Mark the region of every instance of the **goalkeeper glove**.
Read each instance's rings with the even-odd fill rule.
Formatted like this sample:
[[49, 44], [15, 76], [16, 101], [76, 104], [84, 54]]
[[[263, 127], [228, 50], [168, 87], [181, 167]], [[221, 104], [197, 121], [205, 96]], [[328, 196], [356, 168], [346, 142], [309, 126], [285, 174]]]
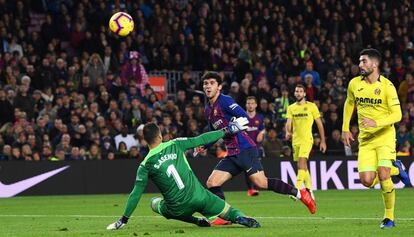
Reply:
[[119, 220], [109, 225], [108, 225], [106, 229], [109, 230], [115, 230], [120, 229], [126, 224], [127, 224], [129, 218], [125, 216], [122, 216]]
[[226, 135], [233, 134], [235, 134], [243, 130], [245, 130], [249, 127], [247, 126], [249, 122], [247, 118], [243, 117], [235, 118], [233, 117], [227, 127], [225, 128], [224, 129]]

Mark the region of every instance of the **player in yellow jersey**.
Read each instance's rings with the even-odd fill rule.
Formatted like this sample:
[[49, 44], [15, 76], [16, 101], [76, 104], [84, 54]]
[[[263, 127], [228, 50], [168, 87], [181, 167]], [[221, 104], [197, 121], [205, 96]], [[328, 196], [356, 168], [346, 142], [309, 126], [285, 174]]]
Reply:
[[[296, 188], [300, 189], [304, 182], [306, 188], [310, 190], [313, 200], [314, 196], [312, 189], [310, 174], [308, 170], [307, 163], [313, 144], [312, 126], [315, 120], [321, 137], [320, 150], [324, 153], [326, 150], [326, 146], [324, 128], [321, 120], [319, 111], [317, 107], [314, 103], [306, 101], [305, 97], [306, 95], [304, 85], [298, 84], [295, 89], [294, 94], [296, 98], [296, 102], [288, 106], [287, 112], [286, 133], [286, 140], [292, 139], [292, 145], [294, 153], [293, 155], [293, 159], [297, 164], [298, 172], [297, 177]], [[293, 132], [291, 131], [293, 126]]]
[[360, 131], [358, 138], [359, 142], [358, 165], [359, 176], [362, 184], [367, 187], [374, 187], [377, 183], [381, 184], [382, 193], [385, 209], [384, 218], [380, 225], [381, 229], [394, 227], [394, 214], [395, 194], [394, 185], [390, 177], [394, 175], [399, 175], [401, 180], [406, 184], [410, 183], [409, 176], [405, 171], [400, 161], [396, 160], [396, 132], [393, 124], [400, 121], [402, 116], [399, 99], [394, 86], [391, 81], [380, 75], [379, 68], [381, 61], [381, 54], [375, 49], [365, 49], [361, 51], [359, 59], [360, 76], [353, 78], [349, 83], [347, 93], [347, 98], [345, 102], [342, 132], [342, 136], [346, 146], [350, 146], [350, 141], [354, 140], [349, 129], [350, 122], [355, 106], [357, 111], [358, 119], [358, 124]]

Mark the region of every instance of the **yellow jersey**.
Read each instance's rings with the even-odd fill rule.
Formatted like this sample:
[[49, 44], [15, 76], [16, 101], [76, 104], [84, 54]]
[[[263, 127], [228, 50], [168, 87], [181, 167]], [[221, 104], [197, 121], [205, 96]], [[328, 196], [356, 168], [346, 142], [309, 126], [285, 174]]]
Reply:
[[292, 120], [292, 125], [293, 129], [292, 136], [292, 144], [295, 144], [313, 143], [312, 126], [315, 119], [320, 118], [320, 114], [316, 104], [307, 101], [303, 104], [295, 103], [288, 106], [287, 113], [287, 118]]
[[[401, 111], [400, 104], [396, 90], [391, 81], [381, 75], [376, 83], [368, 83], [361, 75], [352, 79], [349, 83], [347, 93], [347, 97], [344, 108], [343, 131], [349, 131], [349, 125], [355, 105], [357, 110], [359, 130], [360, 130], [359, 138], [360, 142], [368, 141], [376, 137], [387, 134], [387, 137], [395, 141], [395, 132], [394, 123], [399, 121], [401, 118]], [[377, 127], [373, 128], [364, 128], [361, 123], [363, 118], [368, 118], [376, 121]]]

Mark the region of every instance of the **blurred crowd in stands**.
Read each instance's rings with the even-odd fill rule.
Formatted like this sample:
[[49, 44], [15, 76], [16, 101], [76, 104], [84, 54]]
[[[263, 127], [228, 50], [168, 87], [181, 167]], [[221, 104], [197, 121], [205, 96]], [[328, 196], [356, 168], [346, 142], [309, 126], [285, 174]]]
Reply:
[[[383, 55], [381, 72], [396, 85], [403, 109], [403, 118], [397, 127], [397, 145], [399, 155], [412, 155], [414, 140], [414, 29], [414, 14], [412, 2], [407, 0], [348, 0], [340, 1], [300, 0], [282, 1], [238, 0], [234, 1], [160, 0], [115, 1], [97, 0], [66, 0], [54, 1], [18, 0], [14, 1], [0, 0], [0, 160], [37, 160], [142, 159], [148, 151], [142, 136], [143, 124], [154, 120], [161, 126], [165, 141], [180, 136], [196, 136], [207, 130], [204, 109], [205, 97], [196, 90], [203, 90], [190, 71], [218, 70], [224, 77], [223, 93], [230, 95], [244, 108], [247, 96], [256, 96], [258, 103], [258, 112], [264, 116], [266, 131], [263, 147], [265, 156], [291, 156], [290, 143], [283, 140], [287, 106], [294, 101], [293, 91], [297, 83], [305, 83], [307, 99], [316, 103], [322, 114], [327, 136], [328, 155], [351, 155], [357, 152], [357, 142], [345, 149], [341, 139], [342, 109], [349, 80], [359, 74], [358, 61], [360, 49], [371, 47], [379, 49]], [[173, 95], [161, 100], [148, 84], [148, 73], [155, 70], [184, 71]], [[136, 28], [129, 37], [121, 38], [108, 31], [108, 19], [116, 11], [127, 11], [134, 19]], [[213, 156], [222, 156], [224, 149], [219, 143]], [[357, 137], [358, 127], [354, 118], [351, 132]], [[315, 148], [321, 139], [315, 135]]]

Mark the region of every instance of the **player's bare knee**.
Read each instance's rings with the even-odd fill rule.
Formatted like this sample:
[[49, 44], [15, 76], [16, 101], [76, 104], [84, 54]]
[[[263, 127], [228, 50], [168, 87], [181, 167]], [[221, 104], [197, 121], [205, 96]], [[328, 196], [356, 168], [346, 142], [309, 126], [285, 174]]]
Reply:
[[380, 181], [382, 181], [386, 180], [390, 178], [390, 173], [389, 168], [383, 167], [379, 167], [378, 170], [378, 177]]
[[368, 178], [361, 178], [360, 180], [362, 184], [366, 187], [371, 187], [371, 186], [374, 181], [374, 179]]

